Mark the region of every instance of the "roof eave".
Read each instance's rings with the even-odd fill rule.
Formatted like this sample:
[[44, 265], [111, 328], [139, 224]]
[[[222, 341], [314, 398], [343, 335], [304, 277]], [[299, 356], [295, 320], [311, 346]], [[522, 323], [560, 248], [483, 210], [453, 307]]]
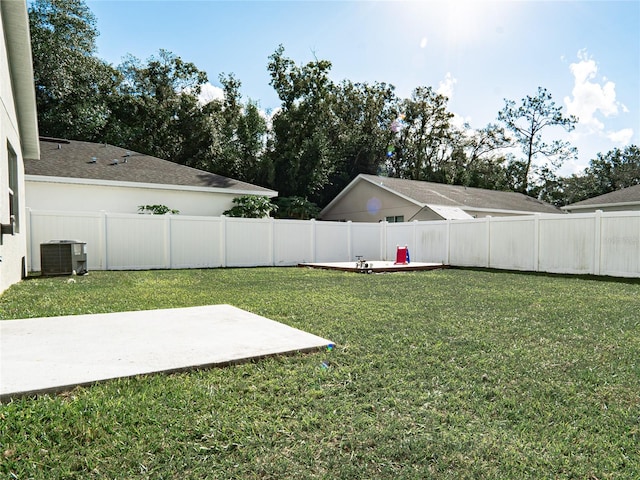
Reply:
[[640, 201], [633, 201], [629, 202], [604, 203], [584, 205], [567, 205], [559, 208], [565, 211], [576, 210], [585, 210], [600, 209], [610, 207], [640, 206]]
[[214, 193], [219, 193], [235, 195], [254, 195], [265, 196], [269, 198], [277, 197], [278, 191], [268, 190], [258, 191], [254, 190], [212, 187], [181, 185], [120, 181], [66, 177], [25, 174], [25, 181], [45, 183], [54, 183], [83, 185], [119, 187], [172, 190]]
[[21, 0], [0, 1], [0, 8], [2, 12], [2, 18], [5, 35], [11, 81], [17, 113], [18, 128], [21, 140], [22, 154], [24, 158], [39, 159], [40, 155], [36, 104], [28, 17], [26, 2]]

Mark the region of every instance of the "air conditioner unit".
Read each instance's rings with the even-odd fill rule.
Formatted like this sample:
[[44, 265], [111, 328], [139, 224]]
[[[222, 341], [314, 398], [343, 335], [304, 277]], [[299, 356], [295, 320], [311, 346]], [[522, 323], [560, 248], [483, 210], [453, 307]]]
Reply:
[[41, 275], [73, 275], [71, 274], [83, 275], [87, 273], [87, 262], [86, 243], [72, 240], [54, 240], [40, 244], [41, 266]]

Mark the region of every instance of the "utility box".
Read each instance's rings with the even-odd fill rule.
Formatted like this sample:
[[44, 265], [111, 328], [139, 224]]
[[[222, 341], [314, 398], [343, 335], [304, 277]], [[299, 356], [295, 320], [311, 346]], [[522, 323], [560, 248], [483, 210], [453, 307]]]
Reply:
[[86, 243], [73, 240], [54, 240], [40, 244], [41, 266], [41, 275], [83, 275], [87, 273], [87, 262]]

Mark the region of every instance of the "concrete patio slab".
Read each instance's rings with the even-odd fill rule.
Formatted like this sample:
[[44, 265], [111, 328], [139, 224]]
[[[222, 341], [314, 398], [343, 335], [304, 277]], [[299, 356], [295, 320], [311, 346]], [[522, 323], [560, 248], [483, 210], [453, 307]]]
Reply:
[[31, 394], [62, 391], [78, 386], [115, 378], [160, 372], [168, 372], [224, 365], [273, 355], [314, 350], [331, 345], [330, 341], [229, 305], [215, 305], [187, 308], [39, 318], [0, 321], [0, 401]]

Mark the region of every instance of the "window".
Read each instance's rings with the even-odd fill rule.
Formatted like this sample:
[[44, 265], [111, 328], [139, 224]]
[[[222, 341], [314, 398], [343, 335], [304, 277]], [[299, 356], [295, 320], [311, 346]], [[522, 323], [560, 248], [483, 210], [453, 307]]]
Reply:
[[398, 216], [388, 216], [386, 217], [386, 221], [389, 223], [399, 223], [404, 222], [404, 216], [402, 215]]
[[18, 158], [15, 152], [7, 142], [8, 160], [8, 171], [9, 203], [9, 213], [10, 217], [9, 222], [13, 218], [14, 226], [14, 232], [18, 234], [20, 225], [19, 218], [19, 196], [18, 173]]

